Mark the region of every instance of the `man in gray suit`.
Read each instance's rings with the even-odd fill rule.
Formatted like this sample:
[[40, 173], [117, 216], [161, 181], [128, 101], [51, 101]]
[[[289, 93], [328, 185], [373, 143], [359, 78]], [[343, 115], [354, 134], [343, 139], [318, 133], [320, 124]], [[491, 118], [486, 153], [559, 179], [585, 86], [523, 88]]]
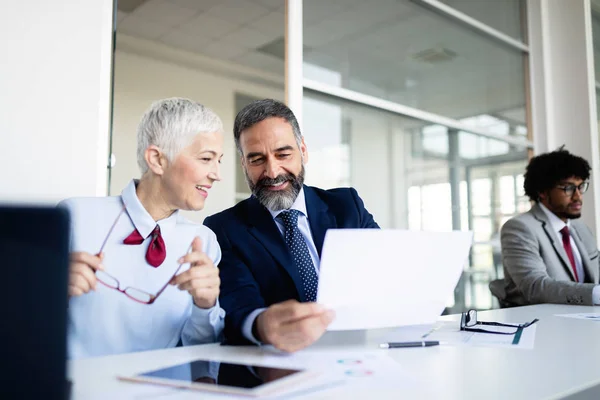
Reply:
[[525, 174], [524, 185], [525, 192], [534, 203], [531, 210], [506, 222], [501, 231], [502, 256], [505, 278], [491, 282], [490, 289], [504, 306], [550, 303], [587, 305], [600, 304], [599, 267], [598, 247], [590, 229], [582, 222], [577, 220], [581, 215], [583, 196], [589, 185], [590, 167], [587, 161], [562, 149], [539, 155], [531, 159]]

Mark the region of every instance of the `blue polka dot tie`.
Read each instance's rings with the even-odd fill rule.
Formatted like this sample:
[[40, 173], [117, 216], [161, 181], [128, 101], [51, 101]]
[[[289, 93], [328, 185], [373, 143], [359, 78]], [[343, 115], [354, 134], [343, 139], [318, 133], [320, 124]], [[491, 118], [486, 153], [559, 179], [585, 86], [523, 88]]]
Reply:
[[300, 273], [303, 283], [305, 297], [307, 301], [316, 301], [318, 278], [316, 271], [309, 252], [307, 244], [298, 227], [298, 218], [300, 211], [292, 209], [281, 212], [278, 216], [283, 221], [285, 229], [284, 235], [285, 241], [293, 256], [294, 262]]

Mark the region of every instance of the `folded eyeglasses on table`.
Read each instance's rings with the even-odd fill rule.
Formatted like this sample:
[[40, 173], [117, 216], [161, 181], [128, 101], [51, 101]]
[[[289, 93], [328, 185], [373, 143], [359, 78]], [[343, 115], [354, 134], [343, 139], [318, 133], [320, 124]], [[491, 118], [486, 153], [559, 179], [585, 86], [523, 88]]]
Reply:
[[[496, 322], [477, 321], [477, 311], [472, 309], [461, 314], [460, 330], [464, 331], [495, 334], [510, 335], [514, 335], [520, 330], [524, 329], [539, 321], [535, 319], [527, 323], [521, 324], [508, 324]], [[516, 330], [509, 332], [489, 330], [488, 329], [474, 328], [477, 326], [488, 326], [507, 327], [516, 328]]]

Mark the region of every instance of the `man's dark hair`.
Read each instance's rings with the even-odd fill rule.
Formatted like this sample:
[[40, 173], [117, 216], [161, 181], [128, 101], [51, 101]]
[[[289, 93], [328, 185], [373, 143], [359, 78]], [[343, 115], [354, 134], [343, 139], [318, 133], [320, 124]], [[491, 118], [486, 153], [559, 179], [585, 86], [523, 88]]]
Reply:
[[576, 177], [586, 181], [589, 178], [591, 169], [589, 164], [584, 158], [571, 154], [563, 146], [557, 150], [552, 152], [541, 154], [531, 159], [527, 167], [524, 177], [524, 192], [531, 200], [539, 202], [539, 194], [551, 189], [560, 182], [571, 177]]
[[289, 107], [278, 101], [271, 99], [264, 99], [252, 102], [241, 110], [236, 116], [234, 126], [234, 139], [238, 152], [242, 154], [240, 143], [240, 136], [243, 131], [260, 122], [268, 118], [276, 117], [285, 119], [292, 127], [297, 144], [300, 146], [302, 137], [298, 123], [295, 116]]

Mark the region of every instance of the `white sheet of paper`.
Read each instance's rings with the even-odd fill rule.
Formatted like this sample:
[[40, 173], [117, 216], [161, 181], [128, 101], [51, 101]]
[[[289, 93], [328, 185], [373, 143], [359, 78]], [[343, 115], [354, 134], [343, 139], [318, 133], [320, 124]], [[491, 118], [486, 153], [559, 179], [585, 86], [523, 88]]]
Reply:
[[586, 320], [600, 322], [600, 313], [575, 313], [573, 314], [555, 314], [555, 316], [562, 317]]
[[352, 229], [327, 230], [321, 258], [317, 301], [335, 311], [337, 316], [327, 330], [370, 329], [410, 325], [433, 324], [443, 311], [447, 301], [451, 296], [460, 277], [472, 242], [472, 232], [432, 232], [397, 230]]
[[[303, 368], [320, 371], [322, 379], [344, 385], [351, 385], [354, 392], [364, 389], [372, 393], [374, 388], [383, 389], [409, 390], [421, 392], [429, 399], [427, 385], [419, 380], [411, 374], [410, 370], [404, 367], [388, 355], [388, 351], [380, 350], [342, 350], [315, 348], [308, 348], [292, 354], [281, 352], [269, 346], [263, 347], [264, 355], [260, 363], [282, 368]], [[356, 398], [362, 398], [358, 394]], [[331, 396], [332, 399], [338, 396]]]

